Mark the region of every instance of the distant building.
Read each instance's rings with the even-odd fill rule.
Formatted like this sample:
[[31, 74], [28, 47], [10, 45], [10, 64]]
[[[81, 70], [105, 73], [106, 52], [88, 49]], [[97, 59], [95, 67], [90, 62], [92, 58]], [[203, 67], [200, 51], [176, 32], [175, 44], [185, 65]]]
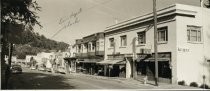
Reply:
[[75, 45], [70, 45], [67, 50], [66, 50], [64, 59], [66, 63], [66, 69], [67, 73], [75, 73], [76, 71], [76, 49]]
[[[197, 82], [199, 85], [204, 83], [204, 79], [209, 86], [210, 84], [210, 62], [207, 61], [210, 60], [210, 17], [210, 10], [198, 7], [178, 4], [176, 4], [157, 11], [158, 17], [158, 38], [158, 59], [159, 81], [163, 82], [172, 83], [176, 83], [183, 80], [189, 85], [192, 82]], [[130, 78], [141, 79], [147, 75], [149, 80], [153, 80], [155, 71], [154, 52], [154, 37], [153, 18], [153, 14], [151, 13], [125, 21], [109, 27], [105, 31], [105, 60], [100, 63], [108, 64], [109, 71], [115, 69], [126, 72], [126, 78]], [[119, 73], [118, 76], [122, 73]], [[205, 79], [202, 78], [205, 76]]]

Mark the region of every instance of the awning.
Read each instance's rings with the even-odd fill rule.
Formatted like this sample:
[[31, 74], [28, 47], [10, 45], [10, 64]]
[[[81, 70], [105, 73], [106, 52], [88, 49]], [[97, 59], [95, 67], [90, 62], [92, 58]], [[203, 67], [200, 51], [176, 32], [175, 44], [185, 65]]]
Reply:
[[64, 60], [73, 61], [74, 61], [78, 58], [72, 57], [65, 57]]
[[[149, 61], [154, 62], [156, 60], [153, 58], [143, 59], [139, 58], [138, 57], [137, 62], [143, 61], [148, 62]], [[170, 61], [170, 58], [157, 58], [157, 61]]]
[[142, 60], [146, 59], [147, 55], [141, 55], [135, 60], [138, 62], [142, 61]]
[[84, 59], [82, 60], [77, 60], [77, 62], [84, 63], [96, 63], [102, 60], [96, 59]]
[[96, 63], [101, 64], [113, 64], [111, 65], [116, 64], [125, 64], [125, 61], [123, 60], [104, 60]]

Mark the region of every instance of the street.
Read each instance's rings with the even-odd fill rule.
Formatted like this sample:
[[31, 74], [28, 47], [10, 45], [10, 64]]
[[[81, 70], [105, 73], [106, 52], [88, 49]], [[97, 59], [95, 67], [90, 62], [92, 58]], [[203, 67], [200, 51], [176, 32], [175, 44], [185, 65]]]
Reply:
[[55, 73], [43, 72], [35, 70], [31, 70], [27, 68], [23, 68], [23, 73], [21, 74], [13, 74], [10, 79], [9, 82], [9, 89], [159, 89], [157, 88], [163, 89], [161, 88], [168, 89], [174, 88], [185, 89], [193, 89], [190, 87], [183, 86], [171, 85], [166, 85], [157, 87], [150, 85], [145, 85], [140, 82], [131, 79], [119, 78], [112, 78], [95, 76], [80, 74], [63, 74]]
[[[11, 83], [10, 81], [10, 89], [126, 89], [124, 88], [131, 89], [140, 88], [142, 87], [140, 86], [135, 86], [123, 83], [120, 83], [119, 81], [108, 79], [110, 80], [100, 79], [92, 79], [91, 77], [87, 77], [74, 75], [68, 75], [56, 73], [43, 72], [35, 70], [31, 70], [24, 68], [22, 74], [13, 74], [11, 78], [10, 79]], [[150, 86], [145, 86], [141, 88], [150, 88], [148, 87]]]
[[111, 78], [105, 77], [93, 76], [78, 74], [63, 74], [55, 73], [43, 72], [35, 70], [31, 70], [27, 68], [23, 68], [23, 73], [21, 74], [13, 74], [10, 79], [9, 84], [9, 89], [150, 89], [167, 88], [165, 89], [172, 88], [188, 89], [192, 89], [191, 87], [177, 86], [166, 85], [161, 87], [162, 86], [157, 87], [150, 85], [145, 85], [140, 82], [131, 79], [119, 78]]

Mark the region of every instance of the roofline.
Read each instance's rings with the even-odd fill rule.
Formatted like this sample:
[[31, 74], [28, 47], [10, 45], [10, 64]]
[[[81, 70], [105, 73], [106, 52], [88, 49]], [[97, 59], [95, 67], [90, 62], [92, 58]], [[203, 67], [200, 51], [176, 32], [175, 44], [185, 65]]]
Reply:
[[[152, 13], [148, 13], [140, 16], [135, 17], [131, 19], [125, 20], [121, 22], [107, 27], [108, 28], [116, 26], [126, 22], [130, 22], [129, 21], [137, 19], [142, 17], [147, 16], [151, 14], [153, 14], [153, 12], [150, 12]], [[176, 4], [172, 5], [171, 5], [162, 9], [158, 10], [157, 11], [157, 12], [162, 11], [169, 8], [176, 6]], [[105, 31], [106, 31], [106, 30], [105, 29]]]
[[[139, 20], [144, 20], [153, 16], [152, 13], [149, 13], [141, 16], [138, 16], [138, 17], [127, 20], [124, 21], [117, 24], [111, 25], [113, 26], [106, 27], [108, 28], [104, 30], [105, 34], [107, 32], [113, 31], [121, 28], [118, 28], [123, 26], [124, 27], [132, 26], [132, 24], [134, 24], [138, 23]], [[172, 5], [171, 5], [162, 9], [158, 10], [157, 11], [158, 15], [157, 13], [158, 17], [159, 17], [165, 13], [167, 14], [167, 12], [172, 11], [174, 10], [175, 11], [171, 13], [177, 13], [177, 11], [180, 11], [178, 13], [184, 13], [182, 12], [193, 13], [197, 13], [195, 11], [191, 11], [187, 10], [179, 9], [176, 8], [177, 5], [184, 5], [182, 4], [174, 4]], [[126, 25], [128, 26], [125, 26]]]

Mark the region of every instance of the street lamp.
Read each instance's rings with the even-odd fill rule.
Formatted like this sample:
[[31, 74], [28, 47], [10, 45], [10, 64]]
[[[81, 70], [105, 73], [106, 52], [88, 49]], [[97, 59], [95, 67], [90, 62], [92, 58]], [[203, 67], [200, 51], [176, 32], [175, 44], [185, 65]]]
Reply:
[[157, 47], [157, 18], [156, 5], [156, 0], [153, 0], [153, 8], [154, 22], [154, 50], [155, 56], [154, 54], [155, 60], [155, 85], [158, 86], [158, 62], [157, 58], [158, 54]]

